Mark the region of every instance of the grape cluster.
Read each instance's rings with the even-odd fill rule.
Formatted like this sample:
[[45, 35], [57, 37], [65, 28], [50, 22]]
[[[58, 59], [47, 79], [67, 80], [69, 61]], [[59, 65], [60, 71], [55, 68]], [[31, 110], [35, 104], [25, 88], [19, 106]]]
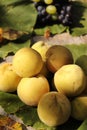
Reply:
[[38, 14], [37, 17], [36, 26], [40, 26], [44, 25], [43, 26], [47, 25], [51, 24], [49, 25], [56, 23], [60, 23], [66, 26], [68, 26], [72, 25], [72, 18], [71, 16], [72, 12], [71, 14], [72, 9], [72, 5], [70, 1], [68, 0], [33, 0], [33, 2]]

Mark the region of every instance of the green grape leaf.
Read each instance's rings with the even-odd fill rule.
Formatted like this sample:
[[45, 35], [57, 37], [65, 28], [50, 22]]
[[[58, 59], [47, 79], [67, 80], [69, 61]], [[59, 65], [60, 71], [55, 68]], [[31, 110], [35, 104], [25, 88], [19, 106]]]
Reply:
[[64, 45], [72, 52], [73, 58], [74, 56], [74, 61], [80, 56], [85, 54], [86, 56], [87, 54], [87, 44], [83, 44], [75, 45], [77, 44], [74, 44], [70, 45]]
[[11, 114], [15, 115], [19, 118], [21, 118], [23, 122], [27, 125], [31, 125], [31, 126], [37, 121], [39, 121], [39, 118], [37, 112], [37, 108], [28, 106], [23, 103], [18, 97], [16, 94], [8, 93], [4, 92], [0, 92], [0, 105], [4, 110], [7, 114]]
[[80, 1], [84, 3], [85, 1], [87, 4], [87, 0], [74, 0], [76, 1]]
[[87, 34], [87, 3], [75, 2], [73, 2], [73, 17], [72, 15], [73, 21], [73, 27], [71, 29], [71, 34], [75, 36], [79, 36], [82, 35]]
[[29, 38], [29, 36], [25, 35], [27, 36], [22, 36], [21, 38], [16, 40], [16, 41], [11, 42], [11, 41], [4, 45], [0, 47], [0, 56], [1, 58], [5, 58], [9, 53], [14, 53], [14, 55], [16, 51], [23, 47], [30, 47], [31, 42]]
[[30, 1], [18, 0], [10, 1], [8, 0], [4, 1], [6, 0], [1, 0], [0, 3], [0, 26], [6, 28], [6, 27], [16, 30], [18, 30], [31, 33], [33, 30], [33, 28], [35, 24], [37, 15], [36, 10], [32, 2]]
[[78, 130], [86, 130], [87, 128], [87, 119], [85, 119], [77, 129]]
[[2, 107], [5, 111], [6, 112], [9, 114], [14, 113], [19, 110], [20, 107], [24, 106], [24, 102], [23, 104], [19, 99], [17, 95], [3, 92], [0, 92], [0, 106], [2, 106]]
[[25, 105], [26, 106], [21, 107], [21, 109], [15, 113], [17, 117], [18, 117], [22, 119], [25, 125], [29, 125], [33, 126], [34, 123], [38, 121], [40, 121], [37, 113], [37, 108], [35, 107], [33, 107]]
[[40, 121], [38, 121], [34, 123], [33, 128], [35, 128], [37, 130], [57, 130], [57, 127], [51, 127], [46, 125]]
[[49, 30], [52, 34], [59, 34], [65, 31], [66, 30], [68, 30], [68, 27], [64, 26], [61, 24], [57, 25], [59, 24], [53, 24], [55, 25], [47, 26], [42, 28], [38, 28], [34, 29], [34, 32], [38, 35], [45, 35], [43, 34], [47, 31], [45, 30]]

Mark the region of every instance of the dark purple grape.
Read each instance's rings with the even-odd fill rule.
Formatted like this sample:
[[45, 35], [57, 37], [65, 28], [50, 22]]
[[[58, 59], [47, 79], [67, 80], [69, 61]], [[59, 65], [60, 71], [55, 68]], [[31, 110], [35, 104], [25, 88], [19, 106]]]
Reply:
[[42, 18], [41, 21], [44, 22], [45, 22], [45, 18]]
[[42, 15], [46, 15], [47, 13], [45, 8], [43, 8], [43, 10], [41, 12]]
[[69, 5], [66, 7], [66, 11], [69, 12], [71, 11], [71, 7], [73, 6]]
[[56, 3], [55, 6], [57, 8], [57, 12], [59, 12], [61, 8], [60, 4], [58, 3]]
[[51, 15], [49, 13], [46, 17], [47, 20], [51, 19]]
[[64, 25], [68, 25], [68, 19], [66, 18], [62, 20], [62, 22]]
[[70, 17], [69, 14], [66, 14], [65, 17], [66, 18], [68, 19]]
[[65, 13], [65, 10], [61, 10], [60, 13], [61, 15], [65, 15], [66, 11]]
[[42, 11], [44, 7], [40, 5], [37, 7], [37, 11]]
[[38, 18], [42, 18], [43, 17], [41, 13], [42, 12], [38, 12]]
[[45, 26], [49, 23], [54, 24], [54, 20], [55, 21], [58, 23], [60, 23], [67, 26], [67, 25], [71, 25], [72, 23], [72, 18], [71, 20], [72, 15], [71, 10], [72, 10], [72, 6], [70, 1], [68, 0], [53, 0], [52, 6], [53, 4], [57, 9], [57, 11], [55, 15], [56, 15], [56, 20], [55, 17], [53, 15], [49, 15], [46, 11], [46, 7], [48, 6], [44, 1], [36, 2], [34, 2], [34, 5], [37, 11], [37, 15], [38, 13], [37, 18], [37, 24], [43, 25], [43, 22]]
[[62, 21], [64, 17], [62, 14], [58, 16], [59, 21]]

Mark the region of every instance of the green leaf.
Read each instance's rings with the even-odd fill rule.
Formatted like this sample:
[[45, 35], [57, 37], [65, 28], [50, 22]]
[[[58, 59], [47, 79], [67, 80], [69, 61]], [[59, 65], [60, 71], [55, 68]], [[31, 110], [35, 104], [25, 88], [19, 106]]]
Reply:
[[74, 56], [74, 61], [80, 56], [86, 54], [87, 56], [87, 44], [83, 44], [75, 45], [77, 44], [73, 44], [71, 45], [64, 45], [72, 52], [73, 58]]
[[18, 30], [26, 32], [26, 31], [30, 33], [31, 32], [33, 31], [33, 28], [35, 24], [37, 15], [36, 10], [32, 2], [30, 1], [18, 0], [14, 0], [9, 2], [9, 0], [1, 0], [0, 3], [0, 26], [6, 28], [6, 27], [16, 30]]
[[1, 4], [6, 6], [7, 5], [14, 4], [12, 3], [17, 3], [18, 2], [19, 3], [24, 1], [26, 0], [11, 0], [13, 1], [9, 0], [11, 1], [7, 0], [1, 0], [0, 2]]
[[51, 127], [46, 125], [40, 121], [39, 121], [35, 122], [35, 124], [33, 126], [34, 129], [35, 127], [35, 130], [57, 130], [57, 127]]
[[21, 118], [25, 124], [26, 125], [31, 125], [32, 126], [35, 122], [39, 121], [39, 118], [37, 112], [37, 108], [29, 106], [28, 106], [24, 105], [26, 106], [21, 107], [21, 109], [15, 113], [16, 115], [17, 116]]
[[16, 94], [13, 94], [4, 92], [0, 92], [0, 106], [4, 109], [7, 114], [12, 114], [17, 115], [18, 118], [19, 116], [26, 125], [31, 125], [32, 126], [35, 122], [40, 121], [37, 113], [37, 108], [28, 106], [26, 105], [20, 100]]
[[42, 28], [38, 28], [34, 30], [37, 35], [44, 35], [45, 31], [49, 29], [52, 34], [57, 34], [55, 33], [59, 34], [65, 31], [66, 29], [67, 31], [67, 27], [66, 27], [61, 24], [57, 25], [59, 24], [53, 24], [55, 25], [47, 26]]
[[87, 119], [85, 119], [78, 128], [77, 130], [87, 130]]
[[1, 45], [0, 52], [0, 56], [1, 58], [5, 58], [9, 53], [14, 53], [18, 50], [23, 47], [30, 47], [31, 42], [30, 39], [26, 39], [30, 37], [25, 36], [23, 37], [20, 38], [22, 39], [17, 39], [16, 41], [12, 42], [10, 42], [2, 46]]
[[71, 34], [75, 36], [79, 36], [82, 35], [87, 34], [87, 3], [75, 2], [73, 2], [73, 17], [72, 15], [73, 21], [73, 27], [71, 29]]
[[5, 111], [9, 114], [14, 113], [20, 109], [20, 107], [24, 106], [24, 102], [23, 104], [19, 99], [17, 95], [8, 93], [0, 92], [0, 104]]

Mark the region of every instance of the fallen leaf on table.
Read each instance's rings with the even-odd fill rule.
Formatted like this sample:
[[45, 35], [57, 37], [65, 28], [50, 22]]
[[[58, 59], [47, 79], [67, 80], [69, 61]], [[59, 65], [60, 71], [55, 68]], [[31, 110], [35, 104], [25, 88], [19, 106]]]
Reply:
[[17, 122], [9, 117], [5, 116], [0, 116], [0, 130], [6, 130], [4, 129], [9, 130], [27, 130], [25, 126], [22, 124], [18, 122]]

